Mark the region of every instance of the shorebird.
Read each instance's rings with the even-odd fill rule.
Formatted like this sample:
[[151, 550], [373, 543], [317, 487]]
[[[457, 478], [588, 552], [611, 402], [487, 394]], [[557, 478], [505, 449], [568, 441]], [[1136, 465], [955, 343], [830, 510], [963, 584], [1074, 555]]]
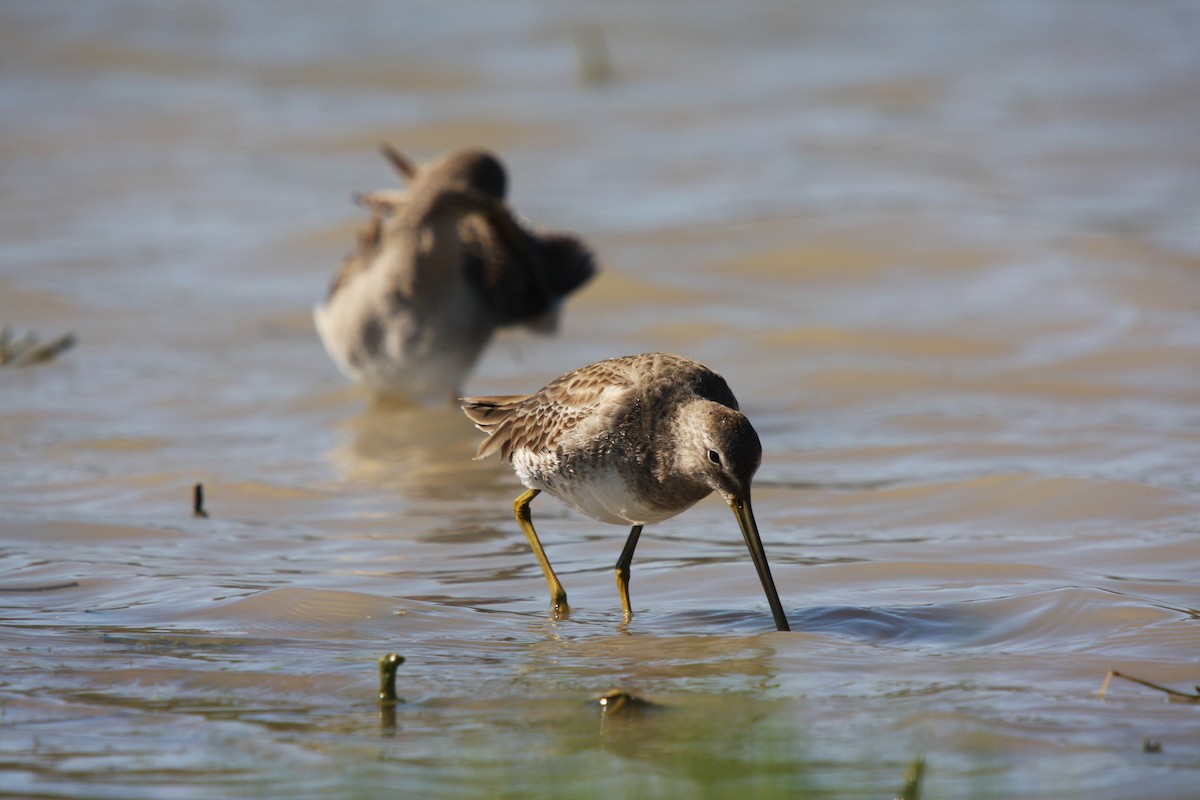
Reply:
[[463, 411], [487, 436], [477, 449], [476, 460], [496, 454], [509, 461], [526, 490], [514, 503], [515, 516], [541, 567], [551, 594], [551, 618], [562, 619], [570, 615], [566, 592], [550, 564], [531, 521], [530, 502], [544, 491], [598, 521], [633, 526], [614, 569], [625, 621], [632, 619], [628, 588], [631, 561], [644, 525], [674, 517], [714, 491], [722, 496], [736, 517], [779, 630], [790, 630], [771, 575], [749, 498], [752, 480], [761, 460], [761, 442], [723, 378], [702, 364], [677, 354], [654, 353], [603, 360], [563, 375], [532, 395], [461, 398]]
[[574, 236], [527, 229], [506, 205], [507, 175], [497, 156], [480, 149], [455, 150], [428, 164], [417, 166], [386, 144], [383, 153], [408, 184], [407, 190], [382, 190], [357, 197], [371, 212], [354, 251], [342, 262], [325, 300], [314, 308], [314, 323], [326, 349], [343, 373], [378, 393], [420, 402], [455, 400], [461, 383], [499, 327], [521, 325], [546, 334], [555, 330], [561, 301], [594, 275], [592, 252]]

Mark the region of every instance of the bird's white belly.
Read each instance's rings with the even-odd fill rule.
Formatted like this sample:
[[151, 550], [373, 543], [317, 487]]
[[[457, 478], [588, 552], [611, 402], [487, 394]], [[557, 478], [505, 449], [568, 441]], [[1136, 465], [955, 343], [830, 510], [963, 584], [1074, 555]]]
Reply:
[[512, 464], [519, 478], [527, 487], [541, 490], [556, 497], [574, 509], [594, 519], [607, 523], [623, 525], [643, 525], [661, 521], [677, 514], [681, 509], [667, 510], [641, 502], [622, 479], [615, 469], [600, 467], [586, 472], [558, 472], [546, 469], [545, 461], [536, 461], [526, 453], [519, 451], [513, 454]]
[[[394, 294], [385, 271], [378, 269], [357, 275], [334, 296], [314, 308], [314, 324], [329, 354], [345, 375], [378, 391], [400, 393], [415, 401], [431, 400], [442, 401], [453, 395], [491, 334], [477, 303], [464, 286], [446, 295], [422, 300], [422, 308], [394, 307], [389, 299]], [[369, 325], [374, 334], [368, 338]]]

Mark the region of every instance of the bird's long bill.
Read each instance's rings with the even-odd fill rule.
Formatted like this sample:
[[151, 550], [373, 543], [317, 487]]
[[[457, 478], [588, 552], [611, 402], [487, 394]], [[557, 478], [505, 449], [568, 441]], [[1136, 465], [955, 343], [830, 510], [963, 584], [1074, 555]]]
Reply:
[[790, 627], [785, 616], [770, 570], [751, 506], [749, 495], [742, 497], [733, 497], [728, 500], [728, 504], [736, 517], [767, 597], [778, 631], [790, 631]]

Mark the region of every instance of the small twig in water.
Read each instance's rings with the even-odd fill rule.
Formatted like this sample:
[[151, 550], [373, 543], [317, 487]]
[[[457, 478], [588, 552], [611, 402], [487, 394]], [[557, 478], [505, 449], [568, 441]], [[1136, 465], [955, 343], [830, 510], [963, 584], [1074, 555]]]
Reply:
[[1111, 679], [1115, 677], [1127, 680], [1167, 694], [1170, 702], [1200, 703], [1200, 686], [1196, 687], [1197, 693], [1193, 694], [1176, 690], [1114, 670], [1110, 670], [1107, 675], [1098, 693], [1099, 698], [1103, 699]]
[[607, 41], [603, 27], [582, 25], [573, 29], [571, 34], [578, 61], [579, 77], [582, 84], [589, 87], [601, 86], [610, 83], [615, 77]]
[[895, 796], [896, 800], [921, 800], [921, 786], [925, 768], [925, 761], [923, 757], [917, 757], [907, 765], [904, 778], [904, 784]]
[[38, 336], [32, 332], [19, 336], [15, 336], [11, 327], [5, 326], [0, 331], [0, 365], [12, 364], [22, 366], [28, 366], [47, 361], [52, 359], [75, 344], [76, 340], [74, 333], [67, 333], [45, 344], [38, 345]]
[[395, 704], [402, 701], [397, 697], [395, 684], [397, 669], [405, 661], [404, 657], [394, 653], [388, 653], [379, 659], [380, 687], [378, 698], [381, 704]]
[[598, 697], [595, 701], [604, 716], [613, 716], [624, 713], [646, 711], [656, 708], [657, 704], [626, 691], [618, 689], [613, 689]]
[[397, 669], [405, 661], [404, 657], [394, 653], [388, 653], [379, 659], [380, 690], [378, 694], [379, 720], [382, 735], [386, 737], [394, 737], [397, 727], [396, 718], [396, 707], [404, 701], [396, 695], [395, 682]]
[[48, 361], [75, 345], [76, 339], [74, 333], [67, 333], [45, 344], [31, 347], [22, 355], [18, 363], [22, 366], [27, 366]]
[[198, 482], [194, 485], [193, 492], [193, 516], [200, 518], [207, 518], [208, 514], [204, 507], [204, 497], [203, 484]]

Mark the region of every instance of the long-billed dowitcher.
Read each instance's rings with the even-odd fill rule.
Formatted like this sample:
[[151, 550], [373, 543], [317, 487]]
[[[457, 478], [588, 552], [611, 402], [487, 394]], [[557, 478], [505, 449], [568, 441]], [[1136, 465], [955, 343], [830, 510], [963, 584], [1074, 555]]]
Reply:
[[513, 503], [517, 520], [535, 554], [550, 588], [552, 617], [564, 619], [569, 613], [566, 595], [533, 528], [529, 505], [543, 490], [597, 521], [633, 526], [614, 569], [625, 620], [632, 618], [628, 589], [631, 561], [644, 525], [673, 517], [716, 490], [730, 506], [739, 524], [779, 630], [789, 630], [764, 551], [750, 502], [751, 481], [761, 461], [761, 442], [723, 378], [696, 361], [675, 354], [653, 353], [604, 360], [565, 374], [532, 395], [462, 398], [464, 412], [487, 436], [478, 449], [477, 460], [498, 453], [510, 462], [527, 490]]
[[525, 228], [504, 203], [508, 176], [495, 155], [478, 149], [455, 150], [428, 164], [416, 165], [386, 145], [383, 153], [409, 185], [406, 190], [385, 190], [358, 196], [371, 214], [354, 251], [345, 259], [332, 282], [327, 298], [314, 309], [315, 326], [330, 356], [347, 376], [378, 392], [420, 402], [454, 400], [463, 381], [497, 328], [519, 324], [540, 332], [553, 332], [562, 299], [590, 279], [595, 269], [591, 252], [576, 237]]

